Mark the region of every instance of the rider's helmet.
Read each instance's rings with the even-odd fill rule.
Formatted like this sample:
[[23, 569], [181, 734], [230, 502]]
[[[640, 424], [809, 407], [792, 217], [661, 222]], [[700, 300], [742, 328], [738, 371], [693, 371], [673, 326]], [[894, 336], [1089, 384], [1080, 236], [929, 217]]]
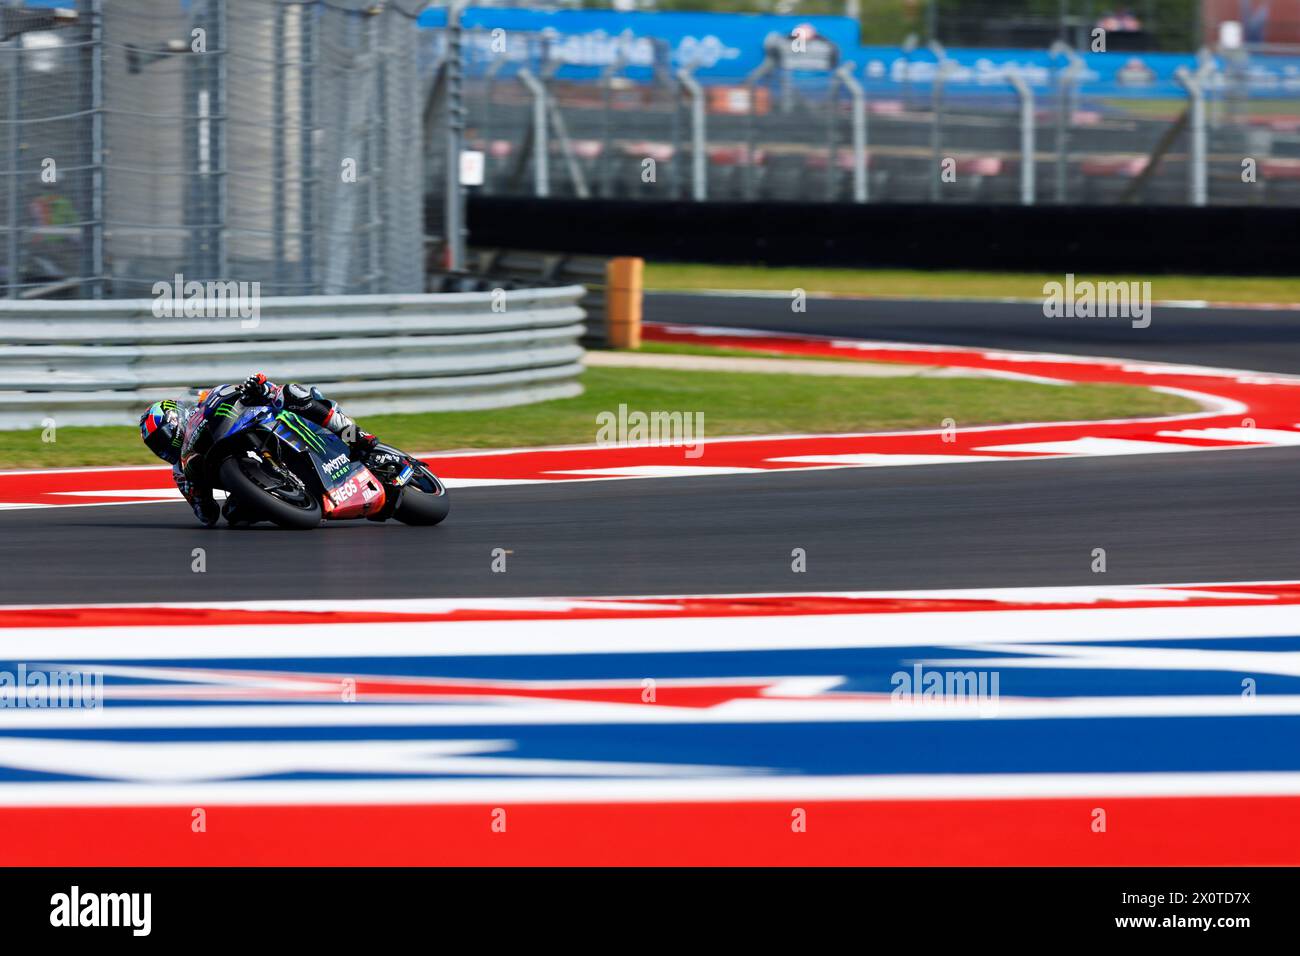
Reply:
[[157, 456], [170, 463], [176, 464], [180, 457], [183, 436], [180, 409], [177, 402], [173, 400], [162, 400], [153, 404], [142, 416], [139, 422], [142, 440]]

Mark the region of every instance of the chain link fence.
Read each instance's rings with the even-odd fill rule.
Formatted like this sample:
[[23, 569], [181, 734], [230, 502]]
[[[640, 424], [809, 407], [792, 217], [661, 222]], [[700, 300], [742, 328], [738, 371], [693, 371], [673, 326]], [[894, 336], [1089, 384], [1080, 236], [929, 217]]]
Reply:
[[[96, 44], [87, 21], [64, 12], [0, 7], [0, 163], [0, 222], [4, 285], [11, 297], [27, 286], [56, 284], [70, 277], [88, 277], [96, 273], [94, 233], [98, 212], [96, 202], [96, 169], [90, 134], [95, 107], [92, 77]], [[59, 287], [73, 292], [80, 291], [71, 283]]]
[[704, 85], [645, 37], [627, 45], [632, 52], [583, 80], [557, 80], [564, 53], [556, 36], [503, 31], [466, 31], [466, 147], [483, 153], [485, 194], [657, 199], [1015, 203], [1300, 204], [1300, 102], [1233, 76], [1233, 59], [1202, 54], [1200, 70], [1184, 70], [1164, 95], [1136, 95], [1123, 76], [1103, 82], [1065, 45], [1053, 49], [1050, 67], [975, 68], [957, 63], [937, 44], [915, 49], [891, 69], [874, 71], [850, 62], [818, 70], [790, 70], [768, 61], [741, 83]]
[[497, 195], [750, 201], [1236, 204], [1300, 204], [1300, 89], [1263, 89], [1258, 65], [1271, 51], [1209, 57], [1160, 95], [1135, 95], [1122, 70], [1104, 83], [1064, 44], [1037, 62], [1009, 68], [955, 61], [937, 44], [911, 44], [894, 60], [791, 67], [776, 50], [742, 82], [703, 82], [658, 39], [620, 36], [614, 57], [575, 76], [571, 36], [498, 30], [422, 29], [415, 22], [423, 0], [78, 0], [71, 11], [0, 7], [0, 268], [6, 296], [130, 297], [154, 294], [159, 282], [258, 283], [264, 295], [422, 291], [424, 226], [449, 249], [446, 265], [463, 266], [447, 237], [463, 237], [460, 146], [482, 156], [482, 176], [469, 187]]
[[421, 163], [418, 0], [376, 4], [360, 0], [79, 0], [74, 11], [0, 8], [0, 109], [0, 203], [5, 289], [8, 296], [138, 297], [153, 294], [158, 282], [259, 283], [261, 295], [422, 292]]

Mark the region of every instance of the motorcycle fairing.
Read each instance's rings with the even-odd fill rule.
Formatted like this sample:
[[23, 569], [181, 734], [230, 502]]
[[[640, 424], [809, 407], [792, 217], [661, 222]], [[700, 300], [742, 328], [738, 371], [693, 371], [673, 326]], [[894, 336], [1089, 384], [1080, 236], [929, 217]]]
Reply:
[[275, 413], [270, 406], [256, 406], [245, 409], [236, 407], [224, 420], [216, 437], [223, 440], [255, 426], [265, 426], [286, 446], [301, 454], [312, 465], [322, 497], [322, 504], [326, 518], [341, 519], [367, 516], [382, 510], [386, 497], [384, 488], [364, 464], [351, 461], [348, 446], [334, 433], [286, 409]]

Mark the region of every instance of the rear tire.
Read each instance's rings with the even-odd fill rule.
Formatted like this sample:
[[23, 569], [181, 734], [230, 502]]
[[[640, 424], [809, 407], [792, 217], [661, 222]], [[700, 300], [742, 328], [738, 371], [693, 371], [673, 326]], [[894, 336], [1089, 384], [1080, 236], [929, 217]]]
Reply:
[[248, 469], [259, 469], [259, 464], [249, 458], [231, 457], [220, 464], [219, 474], [224, 488], [241, 506], [259, 514], [279, 527], [292, 530], [310, 530], [319, 526], [322, 516], [321, 502], [308, 493], [303, 495], [301, 500], [295, 503], [283, 499], [274, 494], [248, 474]]

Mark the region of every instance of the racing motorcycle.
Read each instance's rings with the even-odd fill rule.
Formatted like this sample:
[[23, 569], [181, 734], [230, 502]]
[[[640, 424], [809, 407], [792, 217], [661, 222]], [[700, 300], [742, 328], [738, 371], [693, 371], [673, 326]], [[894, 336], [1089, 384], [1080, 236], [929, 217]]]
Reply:
[[220, 407], [209, 424], [209, 444], [203, 459], [211, 487], [223, 489], [235, 500], [238, 514], [264, 519], [286, 529], [311, 529], [322, 521], [362, 518], [378, 522], [392, 518], [410, 525], [435, 525], [445, 519], [450, 508], [446, 487], [420, 460], [382, 442], [369, 452], [364, 463], [350, 460], [348, 445], [334, 433], [286, 410], [277, 411], [266, 405], [246, 407], [236, 401]]

